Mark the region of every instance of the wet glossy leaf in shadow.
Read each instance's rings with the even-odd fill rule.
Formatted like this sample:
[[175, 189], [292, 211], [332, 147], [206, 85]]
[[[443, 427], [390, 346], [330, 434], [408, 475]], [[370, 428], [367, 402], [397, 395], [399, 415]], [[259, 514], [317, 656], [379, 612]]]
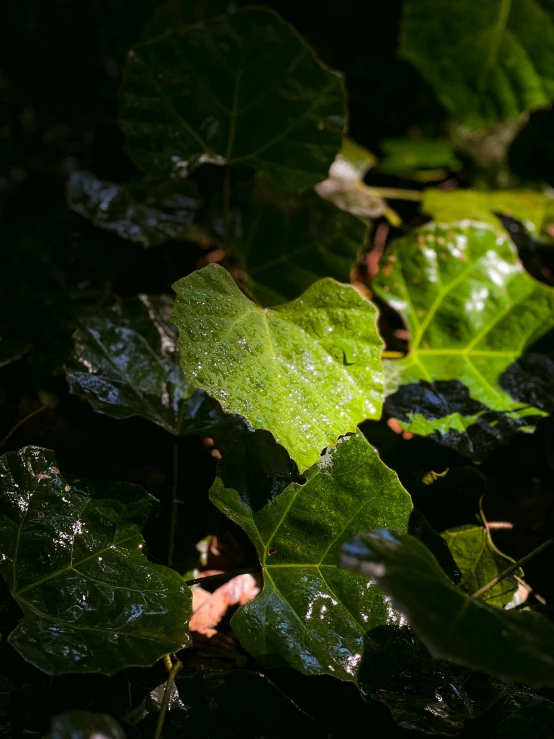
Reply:
[[76, 171], [70, 177], [65, 191], [69, 207], [80, 215], [88, 219], [96, 226], [112, 232], [129, 241], [141, 244], [146, 247], [162, 244], [171, 239], [185, 238], [194, 221], [195, 215], [201, 204], [199, 200], [195, 184], [188, 180], [146, 180], [126, 185], [102, 180], [90, 173], [83, 171]]
[[286, 449], [302, 471], [316, 462], [322, 449], [335, 443], [339, 435], [356, 431], [359, 421], [380, 416], [382, 399], [381, 340], [376, 329], [376, 309], [352, 287], [326, 278], [312, 284], [297, 300], [265, 310], [248, 299], [239, 289], [229, 274], [220, 265], [210, 265], [178, 281], [174, 286], [177, 296], [173, 318], [180, 331], [179, 344], [182, 369], [191, 386], [203, 390], [218, 401], [226, 412], [241, 414], [253, 428], [268, 429]]
[[[266, 676], [258, 672], [236, 670], [232, 672], [217, 672], [201, 671], [177, 678], [171, 697], [170, 707], [164, 723], [164, 736], [170, 739], [187, 736], [196, 737], [204, 736], [243, 739], [279, 739], [292, 732], [308, 739], [323, 739], [329, 735], [322, 727], [292, 701]], [[153, 690], [143, 705], [147, 714], [138, 727], [145, 739], [152, 739], [165, 685]]]
[[313, 190], [301, 195], [286, 196], [258, 186], [248, 199], [239, 205], [241, 216], [229, 247], [246, 277], [246, 288], [265, 306], [275, 305], [296, 298], [319, 278], [330, 277], [346, 283], [367, 237], [367, 226], [357, 218], [336, 208], [332, 203], [325, 202]]
[[27, 447], [16, 453], [11, 451], [0, 459], [0, 572], [23, 613], [23, 620], [9, 636], [9, 641], [26, 660], [50, 675], [77, 672], [112, 674], [129, 666], [150, 666], [168, 652], [176, 651], [189, 643], [188, 621], [191, 614], [190, 590], [174, 570], [148, 562], [143, 551], [143, 540], [140, 531], [157, 502], [140, 487], [123, 483], [107, 482], [94, 485], [66, 479], [58, 470], [53, 452], [37, 447]]
[[409, 625], [435, 658], [447, 660], [488, 674], [496, 678], [521, 682], [533, 688], [554, 686], [554, 625], [544, 617], [532, 611], [504, 610], [471, 598], [447, 578], [430, 552], [416, 538], [401, 532], [381, 529], [358, 535], [344, 546], [341, 561], [343, 567], [364, 574], [390, 597], [393, 605], [406, 619]]
[[[442, 532], [442, 536], [445, 540], [462, 574], [460, 586], [464, 591], [470, 594], [475, 592], [512, 564], [513, 560], [499, 552], [493, 544], [490, 533], [485, 527], [469, 524], [455, 528]], [[502, 607], [511, 601], [518, 587], [518, 583], [513, 575], [503, 580], [482, 596], [483, 601], [492, 605]], [[520, 568], [514, 575], [521, 577], [523, 573]]]
[[66, 369], [71, 392], [84, 395], [95, 410], [118, 419], [139, 415], [160, 426], [173, 435], [199, 435], [212, 437], [221, 448], [245, 428], [244, 422], [236, 416], [224, 414], [217, 402], [208, 397], [201, 391], [187, 386], [180, 368], [176, 346], [177, 330], [170, 320], [173, 302], [168, 296], [142, 296], [119, 303], [110, 310], [82, 321], [74, 335], [75, 341], [73, 356]]
[[115, 719], [106, 714], [80, 710], [77, 710], [55, 716], [52, 720], [50, 730], [46, 735], [45, 739], [100, 739], [126, 739], [125, 733]]
[[403, 6], [401, 56], [415, 65], [425, 79], [434, 89], [442, 104], [471, 129], [478, 129], [517, 116], [523, 111], [548, 106], [554, 99], [554, 23], [551, 14], [536, 0], [501, 1], [483, 0], [469, 11], [465, 0], [451, 0], [447, 6], [435, 0], [407, 0]]
[[[245, 530], [255, 544], [263, 570], [265, 588], [257, 599], [239, 609], [233, 617], [232, 625], [243, 646], [257, 659], [270, 665], [285, 663], [307, 674], [329, 674], [343, 680], [356, 681], [367, 632], [383, 625], [398, 622], [397, 616], [379, 590], [366, 579], [338, 568], [337, 562], [343, 543], [371, 522], [408, 529], [412, 503], [396, 474], [382, 463], [375, 449], [359, 434], [342, 439], [335, 448], [329, 448], [305, 474], [305, 481], [301, 484], [282, 451], [266, 431], [243, 435], [221, 462], [210, 496], [215, 505]], [[268, 473], [273, 465], [276, 469], [273, 477]]]
[[374, 284], [375, 292], [400, 313], [411, 334], [409, 354], [403, 360], [386, 362], [387, 395], [400, 391], [388, 399], [390, 411], [397, 416], [404, 429], [434, 438], [470, 457], [482, 458], [497, 444], [505, 442], [518, 430], [531, 431], [545, 411], [505, 391], [503, 381], [511, 365], [554, 326], [554, 290], [532, 278], [519, 263], [515, 249], [508, 238], [491, 226], [464, 221], [451, 224], [432, 224], [409, 236], [393, 242], [385, 257], [383, 267]]
[[137, 45], [129, 54], [122, 92], [121, 126], [127, 138], [127, 151], [136, 164], [145, 171], [156, 176], [185, 175], [203, 163], [242, 165], [265, 171], [281, 188], [297, 190], [313, 186], [324, 177], [340, 145], [345, 121], [345, 106], [342, 79], [322, 66], [311, 50], [292, 28], [271, 11], [259, 8], [250, 8], [203, 23], [171, 32]]

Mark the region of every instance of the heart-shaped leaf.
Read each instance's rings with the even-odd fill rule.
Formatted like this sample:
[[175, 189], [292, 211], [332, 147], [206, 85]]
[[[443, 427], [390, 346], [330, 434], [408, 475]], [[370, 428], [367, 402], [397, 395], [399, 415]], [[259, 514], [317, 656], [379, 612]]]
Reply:
[[391, 597], [392, 603], [405, 617], [411, 627], [435, 658], [448, 660], [486, 673], [498, 678], [521, 682], [532, 687], [554, 686], [554, 626], [545, 618], [531, 611], [507, 611], [473, 599], [451, 583], [427, 548], [416, 539], [405, 533], [382, 529], [359, 535], [343, 547], [342, 567], [365, 574]]
[[343, 282], [349, 281], [351, 271], [367, 236], [367, 226], [356, 217], [339, 210], [332, 204], [324, 201], [312, 191], [299, 196], [279, 196], [274, 192], [257, 189], [240, 210], [240, 218], [229, 247], [245, 274], [248, 290], [265, 306], [279, 304], [297, 297], [319, 278], [330, 277]]
[[118, 419], [139, 415], [160, 426], [173, 435], [200, 435], [213, 437], [221, 447], [246, 427], [240, 418], [224, 414], [218, 404], [202, 392], [188, 387], [180, 370], [176, 348], [177, 331], [170, 320], [173, 302], [169, 297], [140, 295], [138, 299], [131, 299], [115, 305], [112, 310], [88, 318], [80, 323], [74, 335], [75, 345], [73, 356], [66, 368], [71, 392], [84, 395], [95, 410]]
[[271, 11], [259, 8], [250, 8], [206, 22], [171, 32], [137, 45], [129, 55], [122, 93], [123, 103], [120, 122], [127, 139], [127, 151], [138, 166], [156, 176], [185, 175], [202, 163], [242, 165], [263, 170], [284, 189], [302, 189], [312, 186], [324, 178], [340, 144], [345, 121], [345, 106], [342, 79], [322, 66], [311, 50], [292, 28]]
[[226, 271], [220, 265], [210, 265], [178, 281], [174, 286], [177, 296], [174, 319], [180, 331], [181, 366], [192, 387], [200, 388], [219, 401], [226, 412], [243, 415], [252, 427], [269, 430], [286, 449], [302, 470], [316, 463], [322, 449], [335, 443], [339, 435], [356, 431], [358, 422], [380, 416], [382, 397], [382, 372], [379, 358], [382, 344], [376, 328], [376, 309], [350, 286], [326, 278], [311, 285], [302, 296], [291, 302], [271, 309], [263, 309], [246, 298]]
[[340, 679], [355, 681], [364, 649], [364, 638], [374, 628], [398, 622], [384, 597], [373, 584], [338, 568], [337, 564], [343, 542], [373, 521], [407, 530], [412, 505], [396, 474], [382, 463], [375, 449], [359, 434], [341, 440], [337, 447], [328, 449], [305, 474], [305, 482], [299, 481], [295, 468], [285, 451], [266, 431], [242, 435], [219, 465], [218, 475], [210, 493], [211, 500], [230, 518], [243, 528], [255, 544], [263, 570], [264, 588], [260, 597], [237, 610], [231, 623], [243, 645], [252, 655], [268, 664], [284, 662], [308, 674], [330, 674]]
[[201, 204], [198, 198], [195, 184], [187, 180], [151, 181], [147, 180], [126, 185], [101, 180], [91, 173], [76, 170], [71, 176], [66, 187], [66, 196], [70, 208], [91, 221], [96, 226], [112, 232], [129, 241], [139, 243], [146, 247], [164, 243], [169, 240], [183, 237], [193, 224], [195, 215]]
[[403, 7], [403, 20], [401, 56], [415, 65], [425, 79], [434, 89], [444, 106], [471, 129], [478, 129], [519, 115], [522, 111], [548, 106], [554, 99], [554, 25], [551, 14], [536, 0], [483, 0], [468, 9], [466, 0], [451, 0], [446, 4], [436, 0], [405, 0]]
[[[470, 524], [444, 531], [442, 535], [446, 541], [453, 557], [462, 574], [460, 585], [464, 591], [471, 594], [477, 591], [513, 563], [511, 559], [502, 554], [495, 548], [488, 530], [484, 527]], [[483, 601], [496, 606], [503, 606], [511, 601], [518, 586], [517, 580], [512, 576], [504, 579], [484, 594]], [[518, 570], [515, 575], [522, 576], [522, 571]]]
[[27, 446], [19, 452], [4, 454], [0, 460], [0, 572], [23, 613], [23, 622], [9, 635], [9, 641], [26, 660], [51, 675], [73, 672], [113, 673], [130, 666], [150, 666], [166, 653], [176, 651], [189, 643], [188, 623], [191, 613], [190, 591], [178, 573], [164, 566], [151, 564], [144, 555], [141, 529], [157, 501], [136, 485], [108, 482], [95, 485], [65, 479], [58, 469], [52, 451]]
[[387, 410], [399, 420], [403, 428], [435, 439], [471, 457], [482, 458], [496, 445], [508, 441], [517, 430], [529, 431], [548, 408], [549, 398], [538, 391], [552, 375], [538, 355], [521, 356], [527, 349], [554, 326], [554, 289], [534, 280], [523, 268], [509, 239], [492, 226], [463, 222], [451, 224], [431, 224], [418, 232], [394, 242], [386, 254], [383, 267], [374, 284], [375, 292], [400, 312], [410, 331], [410, 352], [404, 359], [387, 363], [387, 393]]

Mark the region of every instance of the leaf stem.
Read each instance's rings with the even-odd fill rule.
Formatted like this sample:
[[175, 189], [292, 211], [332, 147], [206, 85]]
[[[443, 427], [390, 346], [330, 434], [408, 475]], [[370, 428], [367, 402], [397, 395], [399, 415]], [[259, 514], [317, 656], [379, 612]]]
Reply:
[[223, 190], [223, 201], [224, 223], [224, 248], [229, 250], [230, 234], [230, 225], [229, 221], [230, 215], [231, 180], [231, 171], [228, 165], [225, 170]]
[[48, 409], [49, 405], [43, 405], [30, 413], [13, 426], [13, 428], [11, 429], [0, 443], [0, 448], [3, 447], [13, 434], [24, 424], [33, 417], [47, 409]]
[[154, 736], [154, 739], [160, 739], [162, 735], [163, 727], [168, 708], [174, 682], [176, 677], [183, 667], [181, 661], [175, 656], [175, 662], [172, 666], [167, 679], [162, 702]]
[[554, 537], [544, 542], [539, 546], [510, 566], [472, 594], [470, 598], [480, 598], [483, 594], [487, 592], [500, 582], [513, 573], [532, 558], [538, 554], [543, 552], [554, 544]]
[[366, 193], [382, 198], [392, 200], [402, 200], [420, 202], [423, 198], [423, 192], [416, 190], [403, 189], [384, 187], [378, 187], [366, 186]]
[[172, 567], [175, 539], [177, 513], [177, 509], [180, 502], [177, 497], [178, 483], [179, 453], [179, 440], [175, 439], [173, 446], [172, 484], [171, 514], [169, 534], [168, 555], [168, 566]]
[[229, 579], [241, 574], [253, 574], [262, 572], [260, 566], [234, 570], [214, 575], [207, 576], [185, 581], [185, 585], [189, 586], [199, 584], [206, 582], [211, 582], [215, 580], [228, 578]]
[[389, 359], [393, 360], [405, 358], [407, 352], [388, 350], [384, 350], [381, 354], [381, 359]]

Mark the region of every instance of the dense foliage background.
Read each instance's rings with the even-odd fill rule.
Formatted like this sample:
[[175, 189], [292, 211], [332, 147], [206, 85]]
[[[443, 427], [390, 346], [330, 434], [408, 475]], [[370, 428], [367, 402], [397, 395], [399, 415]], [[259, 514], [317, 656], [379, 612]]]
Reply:
[[[114, 485], [133, 546], [142, 526], [149, 563], [168, 565], [191, 581], [201, 570], [233, 572], [258, 568], [257, 552], [244, 530], [221, 512], [229, 499], [215, 507], [209, 497], [218, 459], [242, 425], [236, 418], [213, 430], [218, 406], [205, 408], [189, 429], [181, 417], [161, 418], [150, 404], [138, 417], [126, 418], [125, 402], [111, 393], [112, 413], [97, 413], [86, 398], [95, 395], [78, 376], [77, 358], [99, 363], [88, 338], [114, 329], [100, 322], [114, 302], [121, 304], [120, 327], [141, 330], [154, 310], [163, 354], [163, 331], [175, 342], [164, 301], [138, 305], [136, 295], [171, 296], [174, 282], [211, 262], [221, 261], [264, 306], [296, 298], [282, 287], [283, 301], [272, 300], [276, 285], [244, 279], [246, 256], [233, 260], [222, 251], [233, 227], [222, 225], [220, 198], [225, 186], [223, 167], [203, 165], [194, 174], [197, 191], [181, 193], [199, 231], [172, 228], [175, 212], [149, 232], [148, 214], [108, 227], [86, 200], [95, 187], [82, 173], [91, 173], [103, 183], [140, 183], [142, 175], [124, 151], [119, 95], [129, 48], [138, 42], [226, 10], [226, 3], [185, 0], [163, 2], [29, 0], [13, 5], [2, 31], [0, 85], [0, 208], [2, 227], [0, 282], [0, 453], [32, 445], [54, 450], [56, 456], [38, 462], [43, 475], [61, 470], [72, 485], [76, 510], [88, 494], [82, 479], [127, 483], [132, 487]], [[485, 192], [527, 189], [541, 196], [554, 186], [553, 110], [541, 104], [477, 133], [462, 125], [423, 71], [398, 53], [402, 2], [362, 3], [352, 0], [329, 4], [279, 0], [259, 4], [276, 10], [299, 31], [325, 64], [343, 74], [348, 95], [349, 136], [375, 156], [364, 182], [374, 189], [369, 237], [352, 279], [366, 288], [376, 274], [385, 244], [426, 222], [417, 194], [429, 186], [448, 192], [465, 187]], [[325, 674], [307, 676], [289, 665], [266, 669], [230, 626], [230, 616], [240, 599], [235, 599], [211, 637], [197, 632], [179, 656], [184, 666], [164, 729], [165, 736], [283, 736], [295, 727], [308, 736], [343, 736], [356, 724], [393, 736], [425, 734], [466, 735], [481, 730], [549, 737], [554, 713], [552, 688], [526, 689], [483, 673], [433, 660], [407, 629], [383, 633], [380, 658], [368, 667], [363, 689]], [[504, 444], [489, 444], [478, 434], [470, 439], [478, 453], [468, 455], [463, 436], [443, 445], [400, 422], [422, 397], [396, 396], [383, 419], [363, 423], [363, 433], [411, 495], [414, 505], [437, 533], [467, 525], [490, 556], [482, 521], [510, 524], [492, 529], [495, 546], [516, 561], [554, 535], [554, 457], [552, 373], [541, 365], [540, 387], [521, 401], [542, 415], [533, 434], [516, 434], [493, 419]], [[0, 587], [0, 736], [45, 735], [53, 717], [79, 710], [109, 715], [124, 728], [79, 713], [54, 723], [51, 736], [65, 736], [93, 725], [111, 736], [153, 736], [167, 672], [149, 646], [121, 672], [114, 657], [112, 674], [44, 674], [40, 658], [6, 641], [22, 618], [7, 577]], [[554, 235], [546, 215], [536, 228], [528, 228], [527, 212], [536, 216], [533, 202], [485, 207], [485, 219], [510, 232], [527, 272], [544, 285], [554, 286]], [[524, 580], [535, 593], [525, 601], [546, 618], [552, 619], [554, 548], [525, 564]], [[404, 352], [407, 339], [401, 319], [386, 304], [386, 270], [382, 269], [371, 293], [381, 310], [379, 328], [390, 352]], [[461, 577], [431, 531], [420, 535], [450, 576]], [[442, 220], [482, 219], [472, 203], [462, 205], [445, 219], [437, 205], [424, 211]], [[180, 605], [176, 606], [165, 652], [184, 642]], [[120, 351], [138, 378], [141, 368], [130, 352], [133, 338], [122, 329]], [[1, 469], [24, 485], [33, 463], [24, 458], [16, 474], [13, 458]], [[132, 584], [139, 590], [158, 576], [143, 563]], [[533, 348], [548, 360], [554, 349], [552, 330]], [[407, 199], [379, 199], [388, 187], [411, 192]], [[151, 503], [133, 486], [140, 486], [161, 502], [158, 511], [148, 516]], [[280, 491], [299, 476], [289, 467], [280, 471]], [[182, 579], [169, 574], [159, 587], [178, 590]], [[221, 487], [232, 488], [239, 473], [228, 469]], [[421, 52], [429, 59], [442, 58], [443, 49], [428, 47]], [[169, 354], [162, 359], [166, 378], [177, 366]], [[236, 175], [236, 204], [249, 177]], [[541, 39], [545, 59], [554, 53], [548, 39]], [[364, 241], [353, 224], [348, 243]], [[552, 320], [547, 307], [539, 319], [545, 326]], [[489, 563], [491, 577], [506, 563]], [[447, 541], [458, 565], [452, 533]], [[314, 267], [317, 278], [326, 276], [325, 267]], [[390, 496], [402, 496], [390, 481]], [[213, 592], [226, 578], [206, 586]], [[38, 651], [45, 632], [37, 629]], [[55, 605], [56, 593], [43, 596]]]

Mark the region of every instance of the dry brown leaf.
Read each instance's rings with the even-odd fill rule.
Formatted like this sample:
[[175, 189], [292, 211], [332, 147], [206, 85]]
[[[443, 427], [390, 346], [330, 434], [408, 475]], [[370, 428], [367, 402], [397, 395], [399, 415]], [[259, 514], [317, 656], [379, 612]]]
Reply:
[[243, 605], [254, 599], [260, 591], [253, 576], [249, 574], [243, 574], [235, 577], [211, 593], [198, 586], [193, 589], [193, 615], [190, 622], [190, 630], [211, 637], [217, 633], [216, 627], [224, 616], [229, 608], [236, 605]]

